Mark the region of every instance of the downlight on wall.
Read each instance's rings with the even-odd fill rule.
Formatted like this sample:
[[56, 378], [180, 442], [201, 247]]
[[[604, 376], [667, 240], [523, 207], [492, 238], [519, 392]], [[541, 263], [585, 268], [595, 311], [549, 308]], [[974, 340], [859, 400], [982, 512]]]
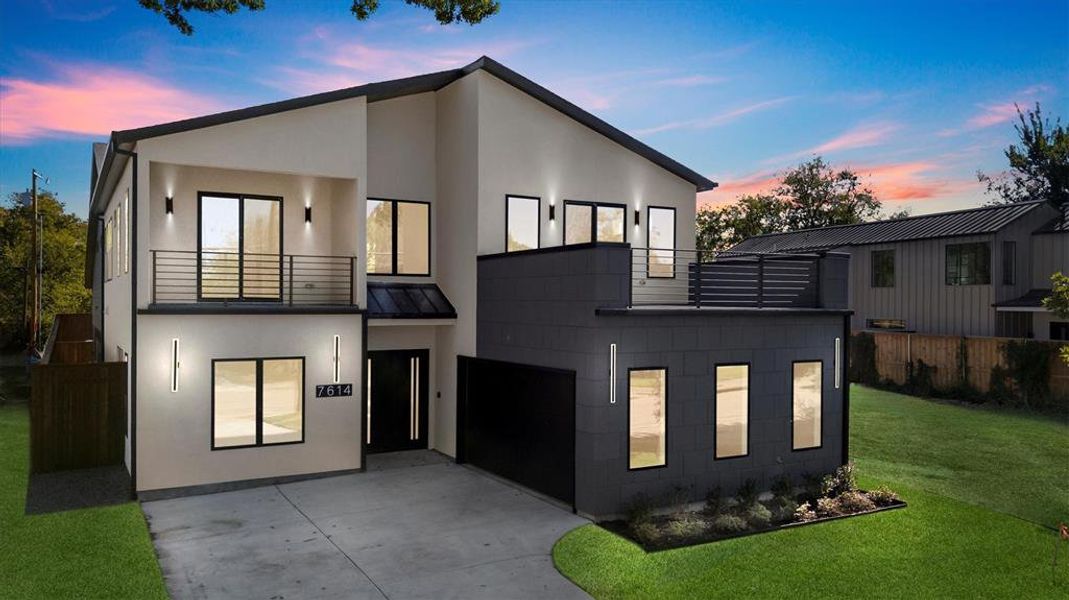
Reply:
[[174, 209], [174, 200], [173, 196], [169, 195], [165, 197], [165, 213], [168, 215], [173, 215]]
[[171, 344], [171, 362], [170, 385], [170, 391], [173, 393], [178, 391], [179, 385], [180, 353], [180, 345], [179, 338], [173, 338]]
[[304, 209], [304, 220], [307, 226], [311, 224], [312, 216], [312, 209], [310, 205], [306, 205]]

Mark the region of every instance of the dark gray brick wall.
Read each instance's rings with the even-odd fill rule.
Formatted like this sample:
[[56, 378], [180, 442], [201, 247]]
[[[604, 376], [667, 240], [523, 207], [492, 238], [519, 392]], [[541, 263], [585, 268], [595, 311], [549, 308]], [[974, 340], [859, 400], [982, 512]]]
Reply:
[[[843, 389], [834, 388], [834, 339], [844, 334], [844, 315], [832, 313], [812, 313], [692, 310], [682, 314], [644, 314], [640, 311], [598, 316], [598, 308], [627, 306], [631, 252], [627, 247], [598, 245], [562, 251], [536, 252], [480, 259], [478, 273], [477, 355], [482, 357], [576, 371], [576, 506], [580, 512], [598, 517], [616, 516], [636, 493], [661, 497], [676, 486], [686, 487], [697, 501], [716, 485], [728, 496], [746, 479], [755, 478], [765, 489], [782, 473], [799, 479], [803, 473], [829, 471], [842, 463]], [[628, 471], [628, 422], [627, 371], [635, 367], [664, 367], [668, 368], [667, 467], [637, 471]], [[751, 363], [750, 456], [723, 460], [713, 460], [714, 402], [713, 371], [715, 363]], [[791, 451], [791, 362], [797, 360], [824, 360], [823, 445], [818, 450]], [[617, 343], [617, 403], [609, 404], [609, 343]]]

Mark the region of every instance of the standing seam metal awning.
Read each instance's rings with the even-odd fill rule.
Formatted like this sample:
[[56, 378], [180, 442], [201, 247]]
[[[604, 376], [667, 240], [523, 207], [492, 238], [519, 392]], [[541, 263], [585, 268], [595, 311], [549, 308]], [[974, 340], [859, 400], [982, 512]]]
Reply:
[[456, 310], [444, 294], [435, 283], [367, 282], [367, 318], [405, 318], [428, 319], [456, 318]]

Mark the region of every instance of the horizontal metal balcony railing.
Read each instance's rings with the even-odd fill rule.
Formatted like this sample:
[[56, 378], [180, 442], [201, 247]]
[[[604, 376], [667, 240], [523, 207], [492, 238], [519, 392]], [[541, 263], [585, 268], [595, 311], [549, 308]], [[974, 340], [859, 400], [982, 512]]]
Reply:
[[820, 254], [810, 254], [717, 252], [674, 249], [632, 248], [631, 275], [631, 305], [673, 305], [705, 307], [817, 307], [820, 302]]
[[334, 256], [193, 251], [152, 250], [152, 304], [226, 303], [274, 303], [286, 305], [355, 305], [356, 257]]

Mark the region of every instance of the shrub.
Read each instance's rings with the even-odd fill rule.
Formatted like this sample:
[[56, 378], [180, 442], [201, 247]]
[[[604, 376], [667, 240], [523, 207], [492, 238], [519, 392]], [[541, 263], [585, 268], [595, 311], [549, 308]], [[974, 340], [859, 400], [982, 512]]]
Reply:
[[934, 368], [926, 363], [922, 360], [918, 359], [915, 365], [911, 363], [909, 366], [907, 389], [914, 395], [925, 397], [930, 397], [934, 389], [933, 376]]
[[994, 365], [990, 371], [988, 395], [991, 399], [1000, 404], [1010, 404], [1014, 401], [1014, 397], [1010, 375], [1010, 371], [1000, 365]]
[[625, 509], [625, 520], [633, 527], [644, 523], [648, 523], [652, 520], [653, 514], [653, 503], [649, 496], [643, 493], [634, 495]]
[[836, 500], [840, 511], [844, 513], [853, 513], [872, 510], [876, 507], [875, 503], [867, 496], [863, 493], [859, 491], [850, 491], [839, 496]]
[[819, 474], [809, 473], [804, 473], [802, 477], [805, 497], [810, 499], [814, 499], [821, 496], [823, 476]]
[[853, 336], [849, 345], [850, 352], [849, 369], [849, 380], [868, 385], [879, 385], [880, 379], [876, 363], [876, 345], [874, 336], [869, 333], [860, 333]]
[[738, 489], [735, 496], [735, 500], [738, 506], [744, 509], [756, 503], [758, 498], [759, 493], [757, 487], [757, 482], [753, 479], [746, 479]]
[[775, 498], [780, 499], [793, 500], [794, 496], [794, 486], [790, 477], [786, 475], [781, 475], [774, 480], [771, 490]]
[[773, 521], [778, 522], [787, 522], [793, 519], [799, 506], [795, 501], [788, 499], [779, 499], [772, 508]]
[[822, 480], [820, 496], [832, 497], [836, 497], [844, 493], [856, 490], [856, 476], [854, 463], [851, 461], [837, 468], [834, 473], [826, 476]]
[[745, 517], [751, 526], [758, 528], [766, 527], [770, 524], [772, 517], [771, 511], [761, 503], [755, 502], [745, 511]]
[[650, 522], [642, 522], [637, 524], [633, 524], [630, 529], [635, 538], [639, 541], [645, 544], [653, 544], [660, 540], [662, 534], [660, 529], [654, 524]]
[[837, 498], [826, 497], [822, 497], [817, 500], [815, 511], [818, 516], [825, 517], [837, 516], [842, 514]]
[[1038, 408], [1050, 399], [1050, 358], [1055, 351], [1052, 345], [1032, 340], [1011, 340], [1001, 348], [1016, 388], [1020, 392], [1011, 398], [1030, 408]]
[[809, 502], [805, 502], [797, 507], [793, 516], [795, 522], [807, 522], [815, 520], [818, 517], [816, 513]]
[[715, 516], [719, 514], [723, 508], [723, 498], [721, 494], [721, 488], [718, 486], [711, 489], [706, 495], [704, 509], [705, 514], [711, 516]]
[[884, 486], [880, 486], [869, 492], [868, 493], [869, 498], [878, 506], [887, 506], [899, 500], [898, 496], [895, 492]]
[[704, 520], [691, 516], [687, 516], [671, 520], [666, 526], [667, 532], [672, 536], [685, 538], [700, 535], [705, 532], [708, 525]]
[[736, 515], [726, 514], [721, 514], [715, 518], [712, 524], [713, 528], [722, 533], [734, 533], [744, 531], [748, 528], [747, 522], [743, 518]]
[[670, 508], [672, 514], [676, 515], [680, 515], [686, 512], [690, 497], [690, 488], [679, 485], [676, 485], [666, 493], [664, 505]]

